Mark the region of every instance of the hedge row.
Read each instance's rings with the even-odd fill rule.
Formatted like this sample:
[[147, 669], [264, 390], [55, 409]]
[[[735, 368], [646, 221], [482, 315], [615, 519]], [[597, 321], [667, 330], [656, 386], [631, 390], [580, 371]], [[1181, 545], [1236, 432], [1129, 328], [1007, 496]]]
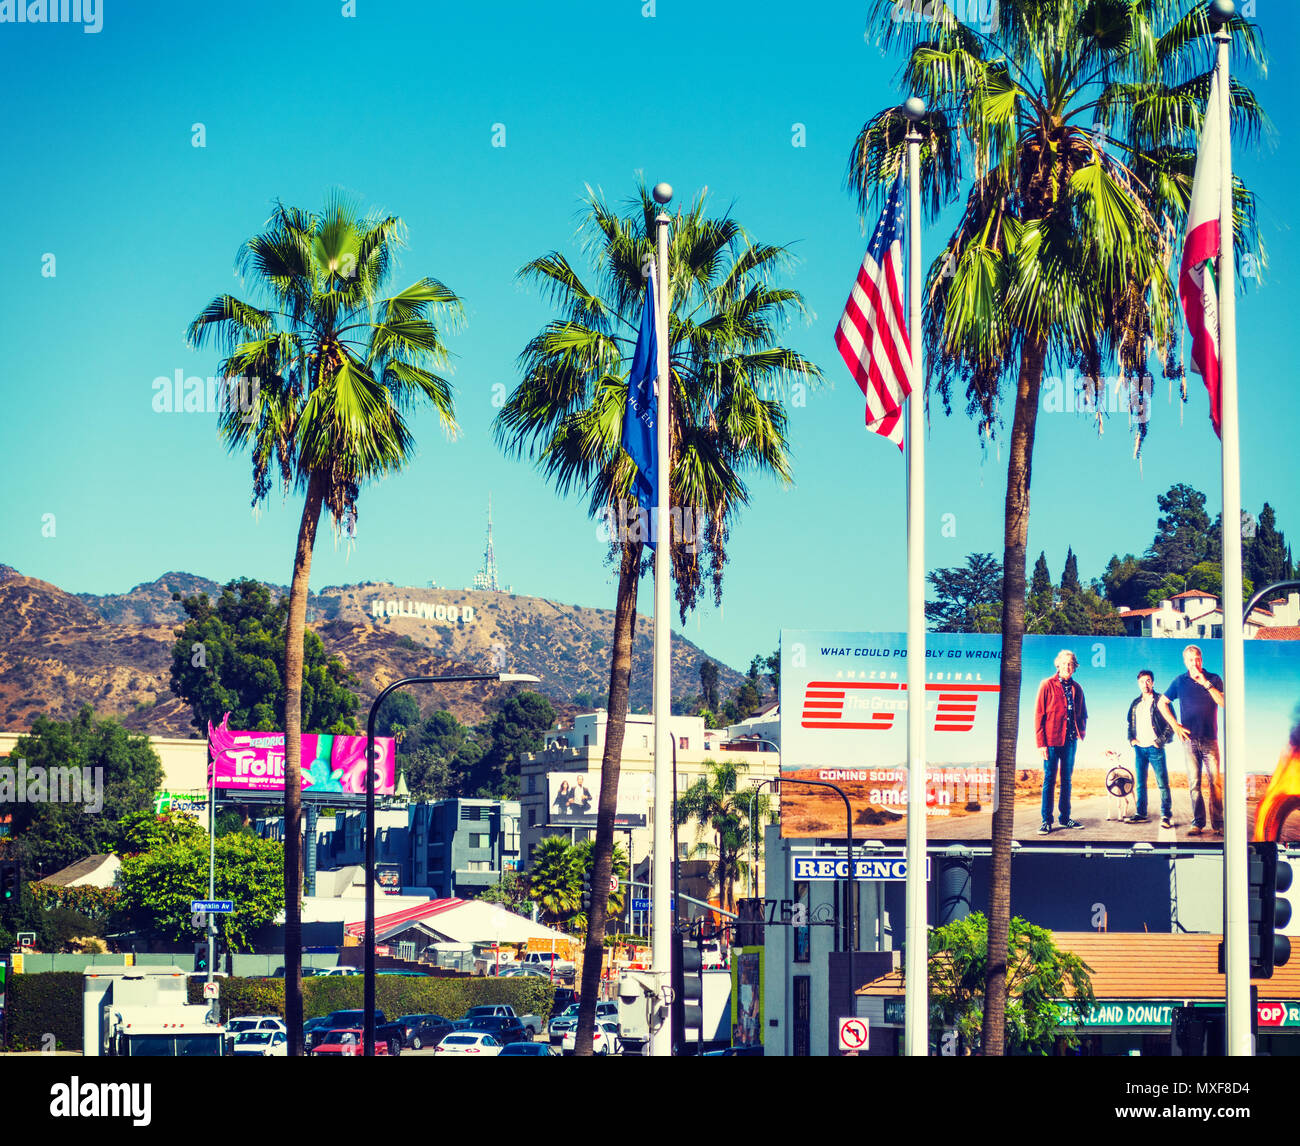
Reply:
[[[496, 1003], [513, 1005], [517, 1013], [549, 1016], [554, 997], [554, 984], [540, 977], [478, 978], [471, 977], [435, 978], [378, 975], [376, 979], [376, 1005], [389, 1017], [414, 1013], [435, 1013], [451, 1019], [460, 1019], [471, 1006]], [[251, 978], [227, 978], [221, 984], [222, 1017], [256, 1014], [284, 1014], [284, 983], [282, 979]], [[365, 979], [361, 976], [311, 977], [303, 981], [304, 1014], [308, 1019], [337, 1010], [362, 1008]], [[201, 983], [190, 981], [191, 1001], [201, 1002]]]
[[81, 1050], [83, 1038], [83, 973], [74, 971], [14, 975], [11, 970], [7, 979], [5, 1016], [6, 1048], [10, 1050]]
[[[376, 980], [376, 1005], [389, 1017], [413, 1013], [435, 1013], [451, 1019], [461, 1018], [470, 1006], [485, 1004], [511, 1004], [517, 1013], [549, 1016], [554, 997], [554, 985], [541, 977], [477, 978], [425, 978], [379, 975]], [[48, 972], [9, 976], [6, 1004], [6, 1050], [81, 1049], [83, 1034], [83, 975], [78, 972]], [[254, 1014], [284, 1014], [284, 980], [269, 978], [227, 978], [221, 981], [221, 1007], [223, 1018]], [[311, 977], [303, 981], [304, 1013], [308, 1018], [343, 1009], [359, 1009], [363, 1006], [364, 977]], [[191, 1003], [202, 1003], [202, 982], [191, 978], [188, 989]]]

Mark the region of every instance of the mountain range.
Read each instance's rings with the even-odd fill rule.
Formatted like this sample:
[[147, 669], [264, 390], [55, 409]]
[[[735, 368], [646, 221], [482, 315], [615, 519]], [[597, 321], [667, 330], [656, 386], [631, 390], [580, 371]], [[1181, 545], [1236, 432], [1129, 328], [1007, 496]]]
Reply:
[[[577, 711], [607, 692], [614, 612], [506, 592], [401, 587], [380, 581], [325, 588], [308, 596], [308, 624], [359, 679], [360, 725], [373, 697], [390, 682], [408, 675], [500, 670], [538, 675], [540, 683], [531, 687], [549, 697], [563, 715]], [[131, 729], [155, 735], [197, 737], [188, 706], [170, 691], [171, 650], [185, 614], [171, 593], [220, 595], [221, 584], [187, 572], [170, 572], [121, 594], [73, 594], [0, 564], [0, 730], [23, 730], [39, 712], [66, 720], [86, 701], [101, 715], [114, 715]], [[497, 686], [453, 685], [422, 688], [414, 693], [425, 715], [443, 707], [470, 724], [484, 717]], [[639, 616], [634, 647], [631, 707], [648, 711], [651, 699], [652, 636], [650, 619]], [[673, 696], [697, 696], [704, 651], [675, 633], [672, 644]], [[739, 684], [742, 675], [717, 661], [722, 695]], [[288, 592], [284, 586], [269, 586], [276, 595]]]

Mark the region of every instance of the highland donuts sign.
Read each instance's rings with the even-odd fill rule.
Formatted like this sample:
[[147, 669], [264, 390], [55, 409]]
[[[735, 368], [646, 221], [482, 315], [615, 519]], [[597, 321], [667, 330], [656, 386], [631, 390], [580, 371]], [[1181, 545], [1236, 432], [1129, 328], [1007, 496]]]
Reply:
[[[266, 792], [282, 792], [285, 785], [284, 755], [285, 735], [281, 732], [233, 731], [227, 728], [227, 713], [220, 726], [215, 728], [209, 721], [209, 780], [216, 788]], [[301, 738], [302, 791], [314, 793], [364, 794], [366, 787], [366, 737], [353, 735], [303, 734]], [[375, 737], [374, 791], [382, 795], [392, 794], [395, 784], [395, 743], [392, 737]]]

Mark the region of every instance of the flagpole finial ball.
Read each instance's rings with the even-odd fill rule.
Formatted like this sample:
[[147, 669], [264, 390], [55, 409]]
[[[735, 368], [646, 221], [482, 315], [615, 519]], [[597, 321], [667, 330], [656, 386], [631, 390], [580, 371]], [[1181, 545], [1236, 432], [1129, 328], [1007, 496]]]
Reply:
[[668, 182], [659, 182], [653, 189], [653, 197], [656, 202], [661, 205], [667, 204], [672, 199], [673, 193], [673, 188]]
[[1209, 6], [1210, 19], [1217, 24], [1224, 24], [1235, 15], [1235, 5], [1234, 0], [1212, 0]]
[[925, 115], [926, 107], [925, 101], [915, 96], [907, 99], [903, 106], [904, 113], [913, 123], [917, 122]]

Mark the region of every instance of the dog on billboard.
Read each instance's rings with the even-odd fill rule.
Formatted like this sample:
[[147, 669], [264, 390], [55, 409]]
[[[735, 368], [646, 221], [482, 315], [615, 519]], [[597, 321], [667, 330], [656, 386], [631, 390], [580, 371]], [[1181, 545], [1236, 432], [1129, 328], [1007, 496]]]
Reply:
[[[1108, 796], [1108, 820], [1126, 820], [1134, 815], [1134, 792], [1136, 785], [1136, 779], [1131, 769], [1121, 763], [1115, 763], [1108, 770], [1105, 779], [1105, 785]], [[1118, 752], [1109, 751], [1104, 754], [1108, 759], [1119, 760]]]

